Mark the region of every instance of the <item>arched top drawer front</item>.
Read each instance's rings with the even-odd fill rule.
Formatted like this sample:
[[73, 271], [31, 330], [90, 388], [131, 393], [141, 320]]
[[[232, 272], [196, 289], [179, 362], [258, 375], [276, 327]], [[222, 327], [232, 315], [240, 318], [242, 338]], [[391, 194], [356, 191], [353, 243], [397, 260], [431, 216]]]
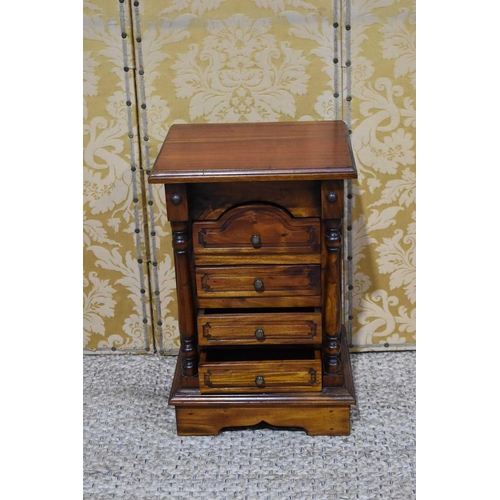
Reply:
[[228, 210], [216, 221], [198, 221], [193, 223], [193, 242], [195, 254], [249, 254], [253, 255], [264, 254], [312, 254], [320, 252], [320, 218], [294, 218], [286, 211], [278, 207], [267, 205], [244, 205]]

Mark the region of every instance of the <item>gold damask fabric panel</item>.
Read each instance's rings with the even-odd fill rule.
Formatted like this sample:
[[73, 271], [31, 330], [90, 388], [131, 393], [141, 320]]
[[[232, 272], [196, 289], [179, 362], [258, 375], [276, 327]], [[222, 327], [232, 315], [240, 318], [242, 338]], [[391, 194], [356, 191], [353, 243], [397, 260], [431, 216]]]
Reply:
[[[339, 118], [342, 110], [332, 98], [334, 87], [340, 85], [341, 72], [334, 76], [334, 48], [339, 49], [333, 38], [333, 4], [326, 2], [306, 2], [294, 0], [247, 0], [237, 3], [224, 0], [153, 0], [133, 6], [132, 11], [137, 71], [140, 136], [141, 153], [143, 170], [148, 174], [169, 128], [174, 123], [256, 122], [265, 121], [315, 120]], [[151, 275], [155, 337], [160, 353], [177, 353], [179, 348], [173, 257], [170, 241], [170, 226], [166, 218], [164, 192], [161, 186], [148, 186], [147, 191], [149, 242], [153, 265]]]
[[[147, 104], [149, 126], [157, 130], [157, 141], [161, 142], [170, 124], [177, 122], [213, 122], [309, 120], [325, 118], [324, 104], [325, 92], [331, 94], [333, 74], [333, 12], [331, 2], [306, 2], [299, 0], [245, 0], [237, 3], [224, 0], [153, 0], [146, 3], [142, 1], [135, 9], [139, 20], [134, 25], [141, 35], [141, 48], [144, 65], [145, 94], [151, 99], [151, 105]], [[146, 68], [149, 64], [151, 68], [149, 75]], [[155, 149], [151, 143], [151, 153]]]
[[125, 352], [152, 353], [153, 341], [149, 299], [150, 295], [148, 280], [148, 251], [145, 237], [144, 186], [140, 166], [134, 73], [135, 65], [128, 3], [116, 1], [84, 3], [84, 256], [84, 350], [88, 353]]
[[342, 9], [343, 51], [343, 118], [352, 130], [352, 141], [360, 177], [352, 185], [352, 281], [352, 343], [354, 351], [412, 349], [416, 345], [416, 286], [415, 255], [416, 247], [415, 192], [416, 187], [415, 154], [415, 27], [416, 23], [415, 2], [411, 0], [356, 0], [352, 2], [345, 1]]
[[144, 2], [109, 0], [93, 4], [85, 3], [84, 85], [86, 106], [85, 172], [85, 345], [87, 349], [152, 351], [153, 345], [161, 354], [177, 353], [179, 346], [174, 266], [162, 186], [149, 186], [146, 179], [170, 126], [175, 123], [238, 122], [344, 119], [350, 126], [360, 178], [347, 187], [352, 191], [345, 227], [346, 260], [350, 250], [354, 259], [344, 262], [349, 282], [345, 291], [346, 317], [354, 350], [389, 350], [414, 347], [415, 340], [415, 109], [415, 24], [414, 3], [407, 0], [309, 0], [151, 0]]

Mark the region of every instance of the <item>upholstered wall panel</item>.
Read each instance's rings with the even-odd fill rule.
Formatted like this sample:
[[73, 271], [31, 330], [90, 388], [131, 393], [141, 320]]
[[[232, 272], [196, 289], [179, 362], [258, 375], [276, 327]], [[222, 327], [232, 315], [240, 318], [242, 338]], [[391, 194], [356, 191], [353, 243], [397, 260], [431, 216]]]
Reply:
[[415, 155], [415, 32], [416, 17], [414, 2], [389, 0], [363, 1], [356, 0], [345, 4], [343, 29], [344, 51], [344, 118], [352, 128], [352, 138], [359, 174], [358, 181], [353, 183], [352, 237], [353, 241], [352, 302], [354, 320], [352, 342], [359, 350], [407, 349], [415, 346], [416, 292], [415, 254], [416, 250], [415, 190], [416, 186]]
[[83, 130], [84, 192], [84, 349], [88, 352], [152, 352], [153, 345], [148, 263], [149, 254], [145, 232], [144, 178], [142, 174], [136, 108], [136, 89], [134, 65], [134, 49], [130, 13], [126, 4], [117, 0], [95, 3], [84, 2], [84, 125]]
[[[165, 354], [178, 352], [177, 307], [169, 222], [166, 218], [163, 189], [147, 185], [147, 176], [169, 127], [174, 123], [241, 122], [343, 119], [350, 125], [360, 178], [347, 187], [353, 196], [346, 202], [345, 271], [350, 280], [345, 291], [345, 317], [354, 350], [412, 348], [415, 342], [414, 263], [414, 183], [415, 179], [414, 128], [415, 15], [413, 2], [406, 0], [335, 1], [269, 0], [163, 0], [131, 1], [110, 0], [85, 4], [84, 87], [86, 104], [85, 127], [85, 196], [86, 238], [84, 272], [86, 300], [85, 348], [145, 351], [149, 347]], [[96, 165], [86, 158], [100, 158]]]

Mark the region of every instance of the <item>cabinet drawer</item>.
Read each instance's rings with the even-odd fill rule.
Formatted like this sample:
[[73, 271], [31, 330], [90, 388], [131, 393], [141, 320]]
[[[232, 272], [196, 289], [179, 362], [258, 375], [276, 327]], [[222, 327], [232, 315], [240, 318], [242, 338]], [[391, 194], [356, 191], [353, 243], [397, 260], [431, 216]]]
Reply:
[[199, 365], [199, 381], [201, 393], [248, 393], [321, 391], [322, 385], [321, 357], [319, 349], [305, 349], [290, 351], [285, 348], [277, 349], [273, 351], [247, 348], [239, 352], [236, 350], [228, 351], [221, 349], [201, 353]]
[[319, 218], [300, 218], [296, 219], [283, 209], [269, 205], [247, 205], [233, 208], [227, 211], [217, 221], [198, 221], [193, 223], [193, 242], [195, 258], [205, 255], [226, 255], [230, 254], [245, 255], [269, 255], [285, 253], [290, 254], [320, 254], [320, 222]]
[[285, 344], [321, 344], [322, 336], [322, 322], [320, 308], [312, 309], [311, 311], [303, 312], [278, 310], [273, 312], [261, 309], [253, 310], [217, 310], [200, 309], [198, 316], [198, 327], [199, 345], [204, 346], [233, 345], [262, 345]]
[[320, 265], [264, 265], [262, 266], [229, 266], [197, 267], [195, 272], [199, 307], [311, 307], [320, 306], [321, 292]]

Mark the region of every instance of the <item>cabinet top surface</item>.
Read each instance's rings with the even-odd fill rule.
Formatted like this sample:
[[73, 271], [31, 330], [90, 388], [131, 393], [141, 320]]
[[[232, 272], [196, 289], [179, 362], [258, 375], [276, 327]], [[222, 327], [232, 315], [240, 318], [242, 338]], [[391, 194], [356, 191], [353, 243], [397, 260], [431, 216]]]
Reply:
[[236, 124], [178, 124], [172, 125], [164, 142], [149, 178], [149, 183], [219, 182], [267, 180], [299, 180], [344, 179], [355, 178], [357, 175], [346, 124], [341, 121], [323, 121], [317, 122], [240, 123]]

